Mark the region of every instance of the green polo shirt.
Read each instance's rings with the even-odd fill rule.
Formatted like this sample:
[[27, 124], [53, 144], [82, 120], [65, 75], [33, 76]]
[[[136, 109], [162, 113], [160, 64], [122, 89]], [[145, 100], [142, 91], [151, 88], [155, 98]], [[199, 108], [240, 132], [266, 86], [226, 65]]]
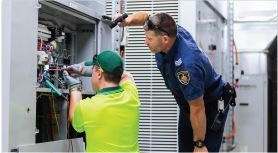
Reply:
[[77, 105], [74, 111], [73, 123], [72, 124], [74, 128], [77, 132], [81, 132], [85, 131], [87, 144], [86, 149], [87, 152], [139, 152], [138, 138], [139, 122], [139, 108], [140, 104], [137, 87], [133, 81], [125, 81], [119, 85], [121, 86], [115, 87], [105, 88], [101, 90], [94, 96], [80, 101]]

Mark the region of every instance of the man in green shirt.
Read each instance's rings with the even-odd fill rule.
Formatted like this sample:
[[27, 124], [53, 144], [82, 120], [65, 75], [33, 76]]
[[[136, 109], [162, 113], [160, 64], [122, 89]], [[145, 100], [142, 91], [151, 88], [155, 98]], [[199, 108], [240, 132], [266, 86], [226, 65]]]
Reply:
[[67, 71], [64, 71], [64, 77], [70, 89], [70, 98], [69, 119], [77, 132], [84, 132], [85, 130], [87, 143], [86, 150], [88, 152], [139, 152], [138, 138], [139, 124], [139, 109], [140, 103], [137, 89], [134, 81], [132, 75], [124, 71], [124, 65], [120, 56], [115, 51], [102, 51], [99, 55], [95, 55], [92, 61], [85, 62], [86, 67], [92, 65], [92, 76], [91, 80], [93, 88], [96, 93], [96, 95], [90, 98], [82, 99], [80, 81], [70, 76]]

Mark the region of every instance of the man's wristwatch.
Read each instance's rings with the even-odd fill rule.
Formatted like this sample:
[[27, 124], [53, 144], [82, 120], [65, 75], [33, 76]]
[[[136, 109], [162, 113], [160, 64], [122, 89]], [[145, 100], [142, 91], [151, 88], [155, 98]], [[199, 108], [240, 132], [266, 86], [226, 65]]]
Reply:
[[194, 146], [200, 148], [204, 147], [205, 145], [204, 141], [200, 140], [196, 140], [198, 141], [194, 141]]

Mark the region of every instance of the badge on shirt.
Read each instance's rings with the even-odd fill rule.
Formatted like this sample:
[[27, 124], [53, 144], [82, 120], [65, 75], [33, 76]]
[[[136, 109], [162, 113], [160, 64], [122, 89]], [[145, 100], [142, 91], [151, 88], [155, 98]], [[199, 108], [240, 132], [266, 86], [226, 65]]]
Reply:
[[188, 71], [179, 71], [177, 74], [178, 79], [182, 84], [187, 85], [189, 83], [190, 79], [190, 75]]

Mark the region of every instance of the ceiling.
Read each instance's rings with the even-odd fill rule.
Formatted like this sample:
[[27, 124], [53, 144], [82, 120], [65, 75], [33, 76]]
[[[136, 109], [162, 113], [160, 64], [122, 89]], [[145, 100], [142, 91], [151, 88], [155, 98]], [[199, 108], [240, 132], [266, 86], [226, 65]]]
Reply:
[[[267, 49], [269, 45], [277, 35], [277, 0], [234, 0], [234, 30], [234, 38], [236, 43], [239, 50], [246, 50], [250, 51], [259, 50], [263, 50]], [[223, 17], [227, 19], [228, 9], [228, 0], [207, 0]]]
[[[235, 22], [253, 21], [257, 21], [261, 22], [262, 21], [266, 22], [271, 21], [269, 22], [277, 21], [277, 0], [234, 0], [234, 18]], [[217, 10], [221, 13], [223, 17], [227, 19], [227, 8], [228, 0], [205, 0], [208, 2]]]
[[235, 0], [234, 3], [234, 20], [237, 21], [257, 21], [270, 22], [277, 21], [277, 0]]

